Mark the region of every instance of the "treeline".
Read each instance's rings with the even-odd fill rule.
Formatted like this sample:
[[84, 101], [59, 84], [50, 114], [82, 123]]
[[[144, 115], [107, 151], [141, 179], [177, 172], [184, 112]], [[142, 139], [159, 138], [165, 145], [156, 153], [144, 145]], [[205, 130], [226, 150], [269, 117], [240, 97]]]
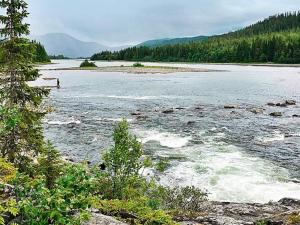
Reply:
[[47, 53], [44, 47], [41, 43], [34, 41], [32, 41], [32, 43], [34, 47], [34, 50], [35, 48], [33, 55], [34, 53], [34, 62], [40, 63], [44, 63], [52, 61], [50, 59], [50, 58]]
[[224, 35], [212, 37], [205, 41], [198, 42], [194, 42], [186, 44], [171, 45], [153, 48], [143, 47], [134, 47], [122, 50], [118, 52], [104, 52], [96, 54], [91, 57], [92, 60], [117, 60], [140, 61], [159, 61], [174, 62], [178, 61], [187, 62], [204, 62], [227, 63], [235, 62], [236, 63], [264, 62], [285, 63], [300, 63], [300, 13], [291, 13], [270, 17], [264, 21], [248, 27], [242, 30]]
[[[23, 45], [27, 47], [30, 47], [31, 51], [30, 60], [34, 63], [46, 63], [51, 62], [50, 58], [47, 53], [44, 47], [40, 42], [32, 41], [31, 41], [27, 39], [22, 39]], [[0, 63], [2, 63], [2, 65], [5, 61], [5, 49], [0, 44]]]
[[264, 20], [240, 30], [226, 34], [226, 36], [232, 36], [236, 37], [245, 36], [249, 36], [262, 34], [275, 32], [279, 32], [289, 30], [298, 29], [300, 26], [300, 12], [290, 12], [288, 13], [281, 14], [273, 16], [272, 16]]

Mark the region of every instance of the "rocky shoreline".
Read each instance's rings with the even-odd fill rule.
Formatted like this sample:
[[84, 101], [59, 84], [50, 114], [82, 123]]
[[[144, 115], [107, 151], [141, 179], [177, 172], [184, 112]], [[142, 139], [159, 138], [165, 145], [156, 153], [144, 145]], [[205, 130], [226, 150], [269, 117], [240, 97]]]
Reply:
[[[300, 200], [287, 198], [284, 198], [277, 202], [272, 202], [265, 204], [261, 204], [253, 203], [249, 204], [245, 203], [215, 202], [209, 201], [203, 203], [202, 210], [192, 215], [183, 215], [175, 216], [173, 219], [182, 225], [257, 225], [300, 225]], [[106, 216], [97, 211], [92, 213], [91, 220], [85, 225], [122, 225], [131, 224], [119, 221], [112, 217]]]

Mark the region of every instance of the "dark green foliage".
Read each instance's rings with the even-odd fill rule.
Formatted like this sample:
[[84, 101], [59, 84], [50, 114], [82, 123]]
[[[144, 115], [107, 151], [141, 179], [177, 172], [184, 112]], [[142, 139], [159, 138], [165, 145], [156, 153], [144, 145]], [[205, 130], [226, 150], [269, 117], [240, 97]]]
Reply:
[[103, 51], [103, 52], [96, 54], [91, 57], [91, 60], [106, 60], [111, 61], [109, 60], [114, 60], [114, 53], [113, 53], [109, 51]]
[[34, 60], [33, 58], [34, 62], [40, 63], [44, 63], [51, 62], [51, 61], [44, 47], [41, 43], [33, 41], [34, 42], [32, 42], [35, 47]]
[[[174, 61], [193, 62], [239, 63], [261, 62], [262, 63], [270, 62], [279, 63], [300, 63], [300, 13], [290, 13], [271, 17], [264, 21], [258, 23], [239, 31], [219, 36], [215, 36], [200, 42], [193, 42], [186, 44], [171, 45], [153, 48], [145, 47], [135, 47], [122, 50], [118, 52], [110, 53], [110, 58], [116, 60], [141, 61], [163, 61], [170, 62]], [[93, 56], [94, 60], [104, 59], [101, 53]]]
[[45, 150], [43, 154], [40, 156], [39, 161], [39, 168], [38, 168], [40, 173], [45, 176], [46, 183], [46, 187], [50, 189], [52, 189], [54, 185], [55, 180], [59, 177], [62, 167], [62, 160], [61, 160], [59, 152], [54, 148], [50, 142], [48, 142]]
[[88, 67], [97, 67], [95, 63], [93, 62], [89, 62], [88, 60], [84, 60], [86, 61], [83, 61], [80, 65], [81, 68]]
[[42, 151], [44, 143], [43, 138], [43, 129], [41, 120], [45, 114], [39, 108], [44, 96], [50, 92], [41, 88], [31, 87], [26, 82], [35, 80], [39, 75], [37, 70], [32, 67], [32, 63], [34, 59], [35, 48], [29, 40], [22, 38], [22, 36], [29, 34], [29, 25], [22, 21], [28, 16], [27, 9], [27, 4], [22, 0], [13, 0], [15, 1], [1, 0], [0, 7], [7, 9], [7, 15], [0, 16], [0, 20], [3, 26], [0, 32], [5, 39], [1, 43], [1, 48], [3, 51], [3, 63], [0, 68], [1, 72], [0, 81], [0, 104], [8, 113], [14, 111], [18, 118], [16, 123], [4, 132], [0, 132], [0, 141], [1, 157], [7, 158], [11, 162], [15, 164], [22, 172], [32, 167], [31, 163], [34, 157]]
[[51, 59], [55, 59], [53, 60], [58, 59], [58, 60], [61, 59], [69, 59], [69, 58], [63, 55], [50, 55], [49, 58]]
[[134, 62], [133, 67], [144, 67], [144, 65], [138, 62], [136, 63], [135, 64]]

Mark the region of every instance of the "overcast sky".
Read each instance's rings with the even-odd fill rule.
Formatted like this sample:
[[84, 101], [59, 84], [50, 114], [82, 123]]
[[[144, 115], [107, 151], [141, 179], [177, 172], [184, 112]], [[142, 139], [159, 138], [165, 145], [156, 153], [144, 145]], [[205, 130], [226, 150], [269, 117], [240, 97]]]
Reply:
[[255, 22], [271, 15], [288, 11], [293, 11], [300, 10], [300, 0], [28, 0], [29, 5], [31, 29], [33, 35], [39, 35], [49, 33], [66, 33], [85, 41], [94, 41], [103, 44], [113, 46], [138, 43], [146, 40], [169, 37], [177, 37], [218, 34], [237, 29]]

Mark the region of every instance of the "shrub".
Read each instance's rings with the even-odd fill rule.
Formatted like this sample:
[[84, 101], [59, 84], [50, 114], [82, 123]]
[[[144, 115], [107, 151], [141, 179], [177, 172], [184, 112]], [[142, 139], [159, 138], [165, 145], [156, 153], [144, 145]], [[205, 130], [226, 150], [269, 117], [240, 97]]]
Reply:
[[22, 223], [26, 224], [37, 225], [60, 224], [69, 224], [76, 225], [88, 219], [88, 214], [86, 210], [96, 201], [95, 192], [97, 188], [95, 176], [84, 166], [80, 165], [68, 165], [63, 168], [61, 176], [55, 181], [52, 189], [48, 189], [46, 186], [46, 180], [43, 176], [33, 179], [20, 174], [16, 181], [16, 195], [19, 200], [20, 213], [22, 218]]
[[170, 165], [170, 163], [168, 159], [164, 158], [162, 158], [162, 160], [161, 158], [155, 166], [156, 170], [157, 170], [162, 173], [163, 172], [165, 172]]
[[166, 187], [162, 189], [161, 194], [162, 204], [164, 208], [169, 209], [175, 210], [192, 211], [200, 211], [202, 206], [203, 202], [207, 200], [207, 193], [206, 193], [199, 189], [193, 186], [189, 187], [176, 187], [172, 188], [170, 187]]
[[138, 62], [136, 63], [135, 64], [134, 62], [133, 67], [144, 67], [144, 65]]
[[7, 219], [14, 215], [14, 217], [17, 215], [18, 211], [17, 203], [15, 199], [10, 196], [10, 193], [4, 193], [4, 189], [6, 184], [10, 182], [15, 178], [17, 170], [16, 169], [11, 163], [7, 163], [4, 159], [0, 158], [0, 225], [5, 225], [7, 221], [4, 219]]
[[295, 224], [300, 224], [300, 213], [298, 214], [293, 214], [288, 217], [288, 224], [292, 224], [290, 225]]
[[0, 158], [0, 183], [5, 184], [11, 181], [15, 178], [17, 170], [16, 169], [11, 163], [7, 163], [5, 160], [5, 159]]
[[83, 61], [80, 65], [81, 68], [88, 67], [97, 67], [95, 63], [93, 62], [89, 62], [88, 60], [84, 60], [86, 61]]
[[171, 225], [176, 224], [169, 215], [167, 215], [164, 211], [155, 209], [151, 207], [149, 198], [139, 198], [141, 199], [129, 200], [102, 200], [96, 204], [96, 208], [100, 210], [104, 214], [121, 218], [126, 219], [132, 224], [159, 225]]
[[139, 171], [142, 166], [140, 159], [143, 153], [142, 146], [140, 142], [138, 142], [136, 137], [129, 134], [128, 123], [124, 120], [118, 124], [114, 131], [113, 137], [114, 143], [114, 147], [105, 153], [103, 157], [106, 166], [112, 182], [112, 198], [124, 199], [124, 190], [130, 185], [132, 178], [139, 177]]
[[46, 187], [50, 189], [53, 188], [55, 180], [59, 177], [61, 171], [62, 165], [62, 163], [59, 152], [54, 148], [50, 142], [48, 142], [44, 153], [40, 156], [38, 160], [39, 164], [39, 172], [43, 175], [45, 176], [46, 182]]

